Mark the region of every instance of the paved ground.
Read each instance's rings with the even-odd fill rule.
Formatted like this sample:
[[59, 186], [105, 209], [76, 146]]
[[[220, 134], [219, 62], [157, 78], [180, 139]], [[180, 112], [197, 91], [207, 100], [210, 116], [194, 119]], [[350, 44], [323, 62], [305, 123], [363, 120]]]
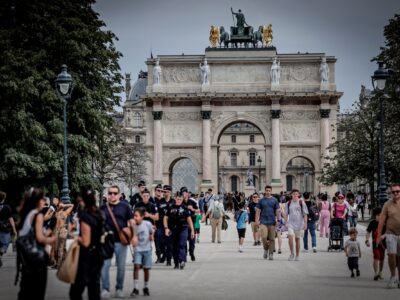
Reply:
[[[244, 253], [238, 253], [237, 242], [237, 235], [233, 223], [229, 223], [229, 228], [227, 232], [223, 232], [223, 244], [210, 244], [210, 226], [203, 226], [201, 239], [196, 250], [197, 261], [193, 263], [189, 262], [186, 269], [182, 271], [156, 265], [152, 270], [150, 288], [151, 296], [147, 299], [272, 299], [276, 300], [293, 298], [300, 299], [389, 299], [398, 299], [400, 295], [400, 289], [386, 290], [386, 282], [373, 282], [372, 277], [372, 269], [371, 265], [372, 255], [371, 250], [364, 247], [364, 229], [359, 227], [360, 239], [363, 248], [363, 257], [360, 262], [361, 277], [353, 279], [349, 276], [344, 253], [327, 253], [328, 239], [318, 239], [318, 253], [301, 253], [301, 262], [288, 262], [288, 249], [286, 237], [283, 243], [283, 254], [275, 256], [275, 261], [267, 261], [262, 258], [262, 250], [260, 246], [256, 247], [252, 246], [250, 227], [247, 231], [247, 238], [244, 249]], [[4, 265], [0, 270], [0, 300], [16, 299], [17, 288], [13, 286], [15, 271], [15, 256], [9, 253], [4, 260]], [[47, 299], [68, 299], [68, 286], [60, 282], [56, 279], [54, 271], [49, 271], [49, 278], [47, 292]], [[125, 290], [128, 297], [132, 289], [132, 269], [129, 256], [125, 281]], [[115, 268], [112, 268], [113, 285], [115, 278]], [[388, 279], [388, 270], [385, 266], [385, 279]], [[142, 289], [142, 273], [139, 281]]]

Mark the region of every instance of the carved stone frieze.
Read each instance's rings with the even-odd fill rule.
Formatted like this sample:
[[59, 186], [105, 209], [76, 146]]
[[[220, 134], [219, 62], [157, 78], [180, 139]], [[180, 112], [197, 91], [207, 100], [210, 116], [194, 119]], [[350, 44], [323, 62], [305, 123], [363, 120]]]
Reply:
[[187, 82], [198, 83], [198, 85], [201, 81], [201, 73], [198, 67], [186, 66], [184, 67], [163, 67], [163, 71], [162, 76], [163, 82], [167, 83], [168, 84], [178, 84]]
[[319, 123], [314, 122], [312, 123], [301, 123], [297, 122], [293, 123], [289, 123], [285, 122], [286, 123], [281, 123], [280, 129], [281, 133], [281, 142], [300, 142], [319, 141]]
[[297, 110], [293, 111], [282, 111], [281, 118], [283, 120], [317, 120], [319, 119], [319, 115], [318, 111], [308, 111], [300, 110]]
[[201, 114], [198, 112], [167, 112], [169, 113], [164, 113], [164, 119], [167, 121], [197, 121], [201, 120]]
[[299, 63], [301, 64], [283, 65], [281, 67], [281, 81], [283, 82], [294, 81], [302, 82], [306, 81], [310, 81], [319, 82], [319, 65], [317, 64], [313, 64]]

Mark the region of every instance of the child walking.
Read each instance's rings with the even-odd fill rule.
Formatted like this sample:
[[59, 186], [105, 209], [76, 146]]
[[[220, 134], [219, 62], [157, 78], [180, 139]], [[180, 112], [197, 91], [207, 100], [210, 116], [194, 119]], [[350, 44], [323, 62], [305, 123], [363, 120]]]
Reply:
[[196, 214], [196, 218], [194, 226], [196, 242], [199, 243], [200, 241], [199, 236], [200, 238], [200, 223], [202, 219], [202, 216], [200, 212]]
[[237, 228], [239, 239], [239, 250], [238, 250], [241, 254], [243, 251], [243, 246], [246, 230], [246, 224], [248, 219], [248, 215], [244, 207], [245, 206], [243, 202], [242, 202], [238, 204], [239, 211], [236, 213], [235, 220], [237, 223]]
[[[370, 247], [369, 239], [372, 233], [372, 241], [373, 259], [374, 279], [375, 281], [384, 279], [382, 273], [384, 264], [385, 252], [385, 241], [379, 244], [377, 240], [378, 234], [378, 230], [377, 232], [380, 217], [382, 209], [379, 207], [375, 207], [373, 211], [372, 219], [368, 226], [366, 236], [366, 240], [365, 242], [367, 247]], [[384, 233], [386, 228], [384, 228], [382, 233], [382, 237], [385, 237]]]
[[143, 268], [144, 274], [144, 285], [143, 292], [144, 296], [150, 296], [149, 290], [149, 286], [150, 270], [152, 266], [152, 248], [151, 243], [154, 239], [154, 230], [152, 224], [148, 221], [144, 220], [145, 211], [141, 208], [136, 208], [134, 211], [134, 219], [136, 224], [135, 228], [135, 232], [136, 238], [132, 240], [132, 244], [135, 248], [133, 258], [134, 256], [134, 277], [134, 288], [131, 294], [131, 298], [139, 295], [139, 274], [140, 268]]
[[358, 232], [355, 228], [351, 228], [349, 232], [350, 238], [350, 239], [346, 241], [344, 250], [347, 257], [348, 265], [349, 268], [351, 272], [351, 277], [353, 278], [355, 277], [354, 270], [356, 271], [356, 276], [359, 277], [360, 275], [359, 267], [358, 262], [359, 258], [361, 258], [361, 250], [359, 242], [357, 240], [357, 236]]

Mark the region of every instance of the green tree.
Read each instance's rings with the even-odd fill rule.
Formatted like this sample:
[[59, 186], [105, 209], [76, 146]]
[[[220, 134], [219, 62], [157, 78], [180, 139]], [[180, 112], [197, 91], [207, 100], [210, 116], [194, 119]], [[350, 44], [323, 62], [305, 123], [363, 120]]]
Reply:
[[54, 91], [54, 81], [63, 63], [67, 64], [75, 83], [74, 91], [68, 105], [68, 133], [70, 189], [75, 192], [81, 184], [93, 183], [91, 159], [100, 155], [95, 146], [96, 140], [103, 140], [110, 135], [114, 120], [110, 113], [115, 105], [119, 105], [120, 99], [117, 95], [122, 91], [120, 70], [118, 61], [122, 54], [115, 49], [114, 43], [116, 36], [105, 28], [105, 24], [92, 8], [93, 0], [52, 0], [5, 0], [0, 7], [0, 85], [0, 188], [19, 194], [26, 186], [33, 185], [60, 188], [62, 175], [62, 118], [63, 104]]

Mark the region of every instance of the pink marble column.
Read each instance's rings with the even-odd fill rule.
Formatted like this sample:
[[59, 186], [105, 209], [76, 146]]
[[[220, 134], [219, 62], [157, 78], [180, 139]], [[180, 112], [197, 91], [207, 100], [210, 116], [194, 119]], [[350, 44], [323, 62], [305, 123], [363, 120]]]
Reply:
[[153, 111], [154, 126], [153, 141], [154, 147], [153, 170], [153, 183], [156, 184], [162, 184], [162, 126], [161, 122], [163, 113], [162, 111]]
[[203, 111], [201, 112], [202, 118], [202, 135], [203, 157], [202, 166], [203, 170], [203, 175], [202, 182], [205, 183], [211, 183], [211, 128], [211, 111]]

